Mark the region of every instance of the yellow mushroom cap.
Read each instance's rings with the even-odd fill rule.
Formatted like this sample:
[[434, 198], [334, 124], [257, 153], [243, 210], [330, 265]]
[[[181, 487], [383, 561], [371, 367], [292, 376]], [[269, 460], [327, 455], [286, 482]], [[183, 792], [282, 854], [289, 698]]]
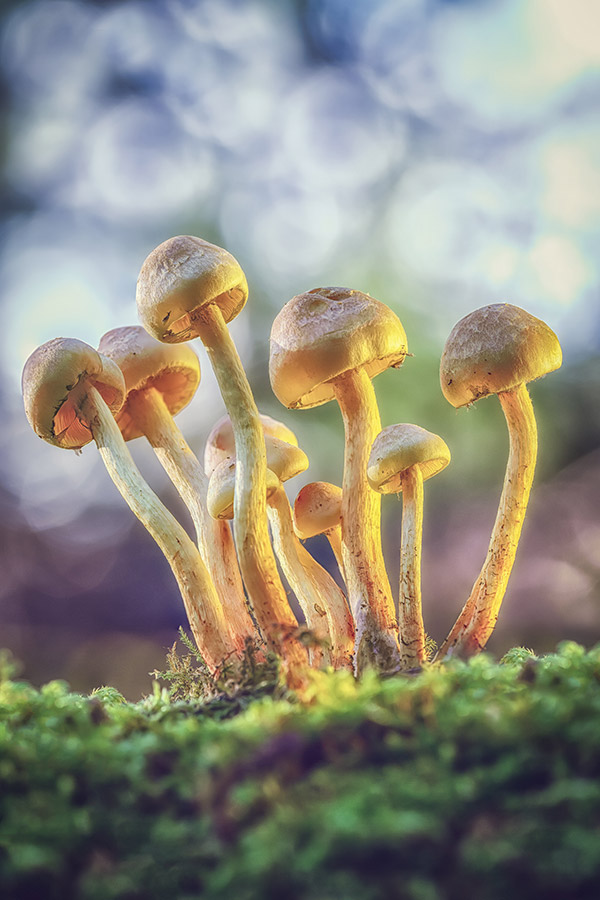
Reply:
[[120, 408], [126, 394], [123, 375], [115, 363], [81, 340], [66, 338], [56, 338], [38, 347], [30, 356], [25, 364], [22, 377], [22, 386], [26, 416], [36, 434], [53, 445], [69, 449], [79, 449], [94, 439], [90, 428], [77, 417], [81, 415], [76, 402], [84, 395], [84, 381], [97, 389], [114, 415]]
[[197, 336], [194, 319], [205, 305], [215, 303], [219, 306], [226, 322], [230, 321], [241, 311], [248, 297], [248, 286], [243, 270], [235, 258], [226, 250], [195, 236], [178, 236], [168, 239], [153, 250], [142, 265], [137, 284], [137, 302], [139, 317], [145, 329], [155, 338], [166, 343], [177, 343], [190, 340]]
[[538, 378], [560, 367], [562, 363], [562, 351], [556, 334], [542, 321], [519, 307], [504, 303], [486, 306], [470, 313], [455, 325], [446, 342], [441, 360], [440, 377], [442, 391], [447, 400], [457, 408], [471, 403], [485, 396], [509, 390]]
[[384, 429], [380, 432], [373, 443], [367, 467], [367, 478], [372, 488], [380, 493], [399, 493], [402, 489], [402, 475], [408, 469], [417, 465], [420, 469], [424, 480], [434, 476], [447, 466], [450, 461], [450, 451], [444, 440], [440, 437], [419, 426], [411, 424], [395, 424]]
[[[204, 456], [204, 466], [206, 474], [210, 475], [217, 465], [225, 459], [229, 459], [235, 457], [235, 438], [230, 418], [227, 414], [219, 420], [212, 428], [206, 442]], [[265, 414], [260, 414], [260, 419], [265, 436], [270, 435], [297, 447], [298, 441], [293, 431], [281, 422]]]
[[[226, 459], [219, 463], [210, 476], [207, 494], [207, 505], [208, 511], [212, 518], [219, 519], [234, 519], [235, 473], [236, 465], [235, 460]], [[280, 479], [267, 467], [266, 476], [267, 498], [280, 487]]]
[[294, 529], [298, 537], [302, 540], [321, 534], [327, 533], [341, 524], [342, 497], [342, 491], [338, 486], [325, 482], [313, 482], [304, 486], [297, 495], [294, 505]]
[[316, 289], [296, 296], [285, 305], [274, 320], [271, 333], [270, 376], [273, 391], [283, 405], [289, 408], [310, 408], [327, 402], [335, 397], [332, 380], [350, 370], [364, 368], [371, 378], [391, 366], [400, 366], [407, 352], [406, 334], [400, 320], [388, 306], [364, 293], [346, 288], [329, 287]]
[[309, 465], [308, 457], [302, 449], [296, 446], [271, 435], [265, 435], [267, 465], [268, 469], [275, 473], [281, 482], [287, 481], [306, 470]]
[[140, 391], [152, 387], [160, 392], [170, 413], [174, 416], [190, 402], [200, 382], [200, 365], [197, 355], [190, 346], [184, 344], [166, 345], [152, 338], [142, 326], [128, 326], [113, 329], [101, 337], [98, 350], [118, 365], [123, 374], [128, 395], [116, 418], [125, 440], [137, 438], [142, 434], [131, 415], [128, 398], [131, 391]]

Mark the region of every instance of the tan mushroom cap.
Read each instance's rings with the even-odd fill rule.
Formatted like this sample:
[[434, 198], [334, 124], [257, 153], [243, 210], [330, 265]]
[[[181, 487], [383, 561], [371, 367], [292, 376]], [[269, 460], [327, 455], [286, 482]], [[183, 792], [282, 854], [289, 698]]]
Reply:
[[125, 441], [139, 437], [142, 433], [131, 416], [128, 399], [130, 393], [153, 387], [160, 392], [171, 415], [175, 415], [188, 405], [197, 390], [200, 380], [200, 364], [196, 353], [187, 344], [165, 345], [152, 338], [143, 327], [138, 325], [116, 328], [108, 332], [101, 338], [98, 349], [118, 365], [123, 374], [128, 395], [116, 418]]
[[338, 486], [325, 482], [313, 482], [304, 486], [297, 495], [294, 505], [294, 529], [297, 535], [302, 541], [314, 536], [326, 533], [341, 525], [342, 491]]
[[519, 307], [504, 303], [483, 307], [468, 314], [455, 325], [446, 342], [441, 360], [440, 371], [441, 388], [446, 399], [457, 408], [471, 403], [485, 396], [513, 389], [521, 384], [530, 382], [560, 367], [562, 363], [562, 351], [556, 334], [542, 321]]
[[[204, 455], [204, 466], [206, 474], [210, 475], [217, 465], [225, 459], [235, 458], [235, 439], [230, 417], [226, 414], [213, 427], [207, 438]], [[298, 441], [293, 431], [281, 422], [265, 414], [260, 414], [260, 419], [265, 436], [271, 436], [297, 447]]]
[[399, 493], [402, 489], [402, 475], [408, 469], [418, 465], [424, 481], [437, 474], [447, 466], [450, 461], [450, 451], [444, 440], [440, 437], [417, 425], [403, 423], [390, 426], [382, 430], [373, 443], [367, 467], [367, 478], [372, 488], [380, 493]]
[[[219, 519], [234, 519], [234, 504], [236, 471], [236, 461], [231, 459], [225, 459], [215, 468], [210, 477], [207, 495], [207, 508], [212, 518]], [[280, 486], [280, 480], [274, 472], [267, 468], [266, 478], [267, 500]]]
[[271, 332], [270, 375], [272, 389], [282, 404], [289, 408], [310, 408], [327, 402], [335, 397], [332, 380], [350, 370], [364, 368], [371, 378], [391, 366], [399, 366], [407, 354], [407, 343], [404, 328], [395, 313], [386, 305], [362, 292], [346, 288], [330, 287], [315, 289], [292, 298], [275, 317]]
[[88, 382], [99, 392], [113, 414], [119, 410], [125, 397], [125, 385], [122, 373], [115, 363], [84, 342], [70, 338], [56, 338], [38, 347], [30, 356], [25, 364], [22, 377], [22, 386], [26, 416], [35, 433], [46, 441], [61, 448], [79, 449], [94, 439], [90, 428], [78, 418], [79, 413], [76, 401], [84, 395], [84, 382]]
[[297, 446], [267, 434], [265, 437], [267, 464], [268, 469], [275, 473], [281, 482], [287, 481], [306, 470], [310, 464], [305, 452]]
[[139, 316], [145, 329], [155, 338], [166, 343], [179, 343], [197, 337], [194, 320], [206, 304], [217, 303], [227, 323], [241, 311], [248, 297], [248, 288], [245, 275], [237, 260], [226, 250], [195, 236], [177, 236], [167, 240], [153, 250], [142, 265], [137, 284], [137, 303]]

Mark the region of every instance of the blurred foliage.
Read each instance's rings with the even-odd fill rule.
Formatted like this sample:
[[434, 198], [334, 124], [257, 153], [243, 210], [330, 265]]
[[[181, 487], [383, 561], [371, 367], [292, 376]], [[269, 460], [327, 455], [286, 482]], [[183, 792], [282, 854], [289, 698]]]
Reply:
[[348, 673], [317, 673], [302, 703], [262, 697], [233, 717], [240, 707], [175, 701], [163, 689], [133, 705], [105, 688], [88, 697], [72, 694], [64, 682], [51, 682], [39, 691], [4, 674], [0, 697], [0, 890], [12, 900], [43, 897], [47, 900], [160, 900], [164, 897], [251, 900], [331, 900], [343, 896], [351, 900], [457, 900], [475, 896], [484, 900], [555, 900], [596, 898], [600, 889], [600, 777], [600, 652], [564, 642], [555, 653], [541, 659], [519, 647], [497, 664], [484, 655], [469, 662], [430, 668], [418, 676], [382, 680], [371, 674], [358, 684]]

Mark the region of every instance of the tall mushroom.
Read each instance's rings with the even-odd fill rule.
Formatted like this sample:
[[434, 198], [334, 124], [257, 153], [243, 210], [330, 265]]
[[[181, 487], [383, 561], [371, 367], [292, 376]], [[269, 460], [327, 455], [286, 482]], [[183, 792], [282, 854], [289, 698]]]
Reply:
[[227, 326], [245, 305], [248, 294], [246, 278], [237, 260], [224, 249], [192, 236], [179, 236], [167, 240], [150, 253], [141, 268], [137, 288], [137, 304], [142, 325], [157, 339], [166, 343], [177, 343], [200, 337], [206, 349], [234, 429], [237, 461], [236, 478], [234, 531], [241, 572], [255, 616], [268, 644], [282, 655], [288, 670], [288, 681], [291, 685], [303, 683], [302, 669], [307, 655], [292, 637], [297, 624], [287, 601], [285, 590], [280, 579], [269, 538], [266, 508], [266, 456], [263, 433], [252, 392]]
[[562, 353], [557, 336], [544, 322], [518, 307], [508, 304], [493, 304], [470, 313], [455, 325], [445, 345], [441, 360], [440, 373], [441, 388], [447, 400], [457, 409], [492, 394], [497, 394], [506, 419], [509, 435], [509, 455], [501, 498], [485, 561], [468, 599], [450, 633], [438, 651], [436, 659], [454, 656], [470, 657], [484, 647], [494, 627], [514, 561], [533, 479], [537, 453], [537, 426], [526, 384], [560, 367], [562, 362]]
[[193, 453], [173, 418], [192, 400], [200, 380], [200, 367], [198, 357], [189, 345], [181, 344], [162, 344], [153, 338], [140, 326], [125, 326], [108, 331], [100, 340], [98, 350], [117, 364], [123, 373], [127, 393], [124, 403], [115, 418], [126, 441], [142, 436], [147, 438], [158, 458], [189, 510], [194, 523], [200, 552], [225, 611], [227, 621], [235, 640], [242, 648], [246, 638], [257, 638], [257, 633], [247, 609], [241, 578], [230, 531], [226, 523], [217, 521], [209, 515], [206, 506], [208, 482], [201, 464]]
[[310, 408], [337, 399], [345, 426], [345, 445], [342, 510], [342, 552], [348, 595], [356, 626], [355, 665], [358, 672], [368, 666], [387, 672], [397, 670], [400, 662], [396, 614], [382, 555], [380, 528], [380, 496], [370, 489], [365, 475], [371, 444], [382, 427], [371, 379], [390, 366], [399, 367], [407, 354], [406, 336], [400, 320], [387, 306], [362, 292], [345, 288], [328, 287], [315, 289], [295, 297], [286, 304], [276, 317], [271, 331], [270, 378], [275, 395], [287, 408]]
[[85, 343], [75, 339], [57, 338], [37, 348], [28, 359], [23, 370], [22, 384], [26, 416], [37, 435], [55, 446], [76, 450], [95, 440], [108, 473], [126, 502], [163, 551], [178, 583], [195, 640], [208, 666], [214, 670], [235, 649], [211, 580], [196, 547], [183, 529], [151, 490], [136, 468], [113, 416], [121, 408], [125, 395], [124, 377], [117, 365]]
[[403, 500], [399, 590], [399, 630], [403, 668], [409, 669], [425, 662], [425, 634], [422, 615], [421, 592], [421, 558], [423, 515], [423, 482], [438, 473], [447, 466], [450, 460], [450, 452], [442, 438], [417, 425], [407, 424], [396, 424], [383, 429], [374, 441], [368, 462], [367, 477], [372, 488], [382, 494], [402, 492]]

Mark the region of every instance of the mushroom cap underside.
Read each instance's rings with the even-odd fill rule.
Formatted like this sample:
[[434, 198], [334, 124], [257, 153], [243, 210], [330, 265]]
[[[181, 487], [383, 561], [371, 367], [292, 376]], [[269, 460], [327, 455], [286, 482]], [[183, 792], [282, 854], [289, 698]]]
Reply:
[[88, 424], [82, 420], [79, 403], [84, 396], [86, 383], [93, 386], [100, 394], [114, 415], [123, 404], [126, 391], [122, 373], [115, 363], [84, 342], [71, 338], [56, 338], [37, 348], [26, 361], [22, 377], [22, 386], [26, 416], [35, 433], [49, 443], [65, 449], [80, 449], [93, 439], [93, 434]]
[[125, 440], [137, 438], [143, 434], [132, 415], [128, 399], [131, 392], [154, 388], [160, 392], [171, 415], [175, 415], [188, 405], [197, 390], [200, 380], [200, 365], [197, 355], [190, 346], [183, 344], [164, 344], [151, 337], [142, 326], [126, 326], [111, 330], [101, 337], [98, 350], [117, 364], [123, 373], [128, 397], [115, 417]]

